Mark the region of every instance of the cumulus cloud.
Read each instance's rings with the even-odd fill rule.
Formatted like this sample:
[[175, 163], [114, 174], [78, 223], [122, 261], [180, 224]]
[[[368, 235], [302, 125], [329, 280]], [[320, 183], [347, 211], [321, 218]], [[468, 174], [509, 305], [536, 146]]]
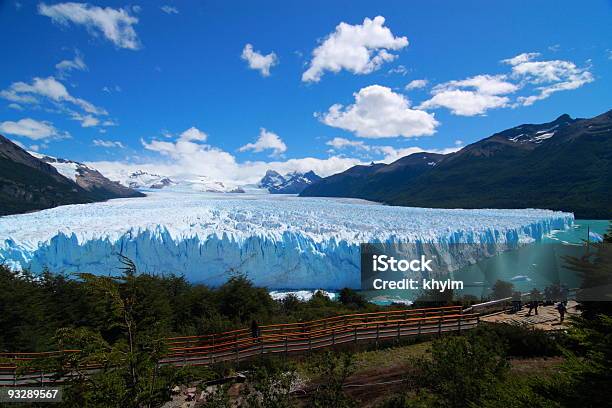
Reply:
[[386, 145], [371, 145], [367, 144], [362, 141], [354, 141], [339, 137], [337, 137], [325, 143], [328, 145], [337, 150], [348, 149], [354, 149], [366, 152], [368, 158], [385, 163], [390, 163], [408, 155], [415, 153], [424, 152], [447, 154], [460, 150], [461, 146], [457, 144], [453, 147], [438, 149], [426, 149], [416, 146], [398, 148]]
[[284, 153], [287, 149], [286, 145], [278, 135], [265, 129], [261, 127], [259, 136], [255, 143], [249, 143], [239, 148], [239, 152], [245, 152], [250, 150], [256, 152], [261, 152], [265, 150], [272, 150], [272, 155], [278, 155]]
[[241, 57], [244, 60], [248, 62], [249, 68], [259, 71], [262, 76], [267, 77], [270, 75], [270, 68], [278, 64], [278, 58], [274, 52], [264, 55], [259, 52], [254, 50], [252, 44], [246, 44], [242, 52]]
[[328, 35], [318, 47], [313, 50], [312, 57], [308, 69], [302, 74], [302, 82], [318, 82], [326, 71], [337, 73], [343, 69], [356, 74], [366, 74], [374, 71], [387, 62], [393, 61], [397, 56], [389, 52], [399, 50], [408, 45], [408, 39], [404, 37], [395, 37], [388, 27], [384, 27], [385, 17], [378, 16], [373, 19], [365, 18], [362, 24], [352, 25], [342, 22], [337, 26], [334, 32]]
[[98, 139], [94, 139], [93, 141], [93, 145], [98, 147], [111, 148], [125, 148], [125, 147], [122, 143], [118, 141], [114, 141]]
[[135, 50], [140, 48], [140, 43], [134, 27], [138, 22], [137, 18], [131, 15], [127, 9], [116, 9], [109, 7], [102, 8], [85, 3], [66, 2], [52, 5], [48, 5], [44, 3], [38, 4], [38, 12], [42, 15], [49, 17], [55, 23], [66, 26], [72, 24], [85, 26], [89, 33], [96, 36], [100, 34], [120, 48], [130, 49]]
[[163, 5], [165, 6], [160, 7], [163, 12], [167, 14], [179, 14], [179, 12], [177, 8], [173, 6], [167, 5]]
[[81, 53], [77, 50], [75, 53], [75, 57], [71, 60], [63, 60], [57, 64], [55, 66], [57, 70], [60, 77], [65, 77], [69, 75], [71, 71], [77, 70], [79, 71], [83, 71], [87, 70], [87, 66], [84, 61]]
[[354, 132], [357, 136], [367, 138], [377, 138], [401, 136], [406, 137], [424, 136], [434, 134], [439, 123], [432, 114], [418, 109], [411, 109], [409, 100], [403, 95], [393, 92], [390, 88], [377, 85], [371, 85], [360, 90], [354, 94], [355, 102], [347, 107], [340, 104], [332, 105], [326, 113], [319, 116], [321, 121], [330, 126]]
[[540, 55], [537, 53], [524, 53], [515, 57], [501, 61], [512, 67], [512, 74], [513, 78], [519, 79], [525, 84], [532, 84], [538, 86], [534, 89], [538, 92], [533, 95], [518, 97], [517, 104], [525, 106], [531, 105], [537, 101], [545, 99], [557, 92], [576, 89], [586, 84], [594, 81], [594, 77], [587, 67], [580, 68], [574, 63], [570, 61], [560, 60], [555, 60], [533, 61]]
[[330, 146], [335, 149], [343, 149], [348, 147], [357, 148], [365, 150], [370, 150], [370, 146], [365, 144], [363, 141], [355, 141], [340, 137], [336, 137], [326, 142], [326, 145]]
[[415, 79], [410, 82], [405, 86], [405, 90], [411, 90], [423, 88], [427, 86], [428, 82], [428, 80], [424, 79]]
[[[42, 78], [35, 77], [30, 83], [20, 82], [16, 82], [10, 85], [7, 89], [0, 91], [0, 97], [16, 103], [27, 104], [35, 104], [45, 100], [52, 102], [63, 112], [67, 114], [71, 119], [81, 121], [82, 127], [89, 127], [96, 126], [102, 121], [96, 116], [103, 116], [108, 114], [105, 110], [81, 98], [76, 97], [70, 94], [65, 86], [60, 81], [52, 77]], [[74, 110], [75, 107], [81, 110], [83, 113]], [[66, 104], [72, 105], [72, 108], [67, 107]]]
[[35, 77], [31, 83], [19, 82], [15, 82], [7, 89], [0, 92], [0, 96], [8, 100], [19, 103], [34, 103], [38, 102], [38, 97], [43, 97], [55, 102], [68, 102], [75, 105], [88, 113], [99, 115], [105, 115], [108, 113], [103, 109], [97, 107], [91, 103], [83, 99], [72, 96], [63, 84], [51, 76], [46, 78]]
[[35, 140], [39, 140], [51, 138], [57, 138], [68, 137], [67, 133], [61, 133], [54, 127], [52, 123], [44, 121], [39, 121], [29, 118], [18, 120], [17, 122], [11, 121], [0, 122], [0, 132], [7, 134], [26, 137]]
[[479, 75], [465, 79], [449, 81], [435, 86], [432, 90], [432, 98], [422, 103], [418, 108], [425, 109], [430, 109], [443, 107], [449, 109], [454, 115], [471, 116], [484, 114], [487, 110], [497, 108], [508, 106], [510, 102], [510, 98], [506, 95], [516, 91], [520, 88], [516, 84], [509, 82], [506, 75]]
[[255, 183], [270, 169], [283, 173], [294, 171], [304, 172], [311, 170], [322, 176], [327, 176], [344, 170], [361, 162], [357, 159], [335, 156], [322, 159], [310, 157], [292, 159], [283, 161], [254, 161], [238, 162], [232, 154], [209, 144], [205, 143], [207, 138], [205, 133], [195, 128], [191, 128], [172, 140], [141, 140], [143, 147], [148, 151], [160, 154], [160, 158], [151, 158], [138, 163], [107, 161], [90, 163], [96, 168], [108, 175], [113, 179], [112, 175], [140, 169], [170, 176], [203, 175], [223, 182], [240, 184]]

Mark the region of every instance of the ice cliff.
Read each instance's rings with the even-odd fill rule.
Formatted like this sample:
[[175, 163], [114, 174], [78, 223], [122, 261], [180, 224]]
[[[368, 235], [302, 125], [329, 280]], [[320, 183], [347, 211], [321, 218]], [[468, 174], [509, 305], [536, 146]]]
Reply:
[[206, 193], [159, 191], [139, 199], [118, 199], [100, 203], [63, 206], [33, 213], [0, 217], [0, 261], [18, 269], [28, 268], [34, 272], [41, 272], [45, 267], [54, 272], [89, 272], [99, 274], [117, 273], [120, 265], [117, 254], [121, 253], [134, 261], [141, 272], [185, 275], [190, 280], [218, 286], [235, 273], [245, 273], [256, 284], [274, 289], [315, 288], [334, 289], [359, 286], [359, 244], [365, 242], [483, 243], [511, 245], [538, 240], [551, 231], [569, 227], [573, 222], [573, 214], [536, 209], [516, 210], [478, 210], [413, 208], [385, 206], [351, 199], [302, 198], [289, 196], [249, 195], [230, 196]]

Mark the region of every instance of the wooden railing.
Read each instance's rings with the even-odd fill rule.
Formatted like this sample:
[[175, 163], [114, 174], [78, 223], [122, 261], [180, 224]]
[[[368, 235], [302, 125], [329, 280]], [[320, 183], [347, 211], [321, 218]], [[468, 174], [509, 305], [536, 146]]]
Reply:
[[[176, 337], [166, 339], [169, 353], [159, 362], [164, 365], [183, 366], [187, 365], [196, 366], [213, 364], [218, 362], [235, 360], [239, 361], [261, 355], [301, 353], [342, 344], [364, 341], [379, 341], [417, 335], [434, 334], [471, 329], [479, 323], [478, 313], [462, 313], [461, 306], [449, 306], [447, 307], [399, 310], [382, 312], [344, 315], [307, 322], [260, 326], [260, 336], [253, 337], [250, 329], [243, 329], [208, 335]], [[40, 370], [18, 370], [20, 363], [49, 358], [57, 358], [70, 353], [79, 353], [78, 349], [54, 352], [40, 353], [0, 353], [0, 359], [6, 359], [7, 363], [0, 363], [0, 386], [25, 385], [39, 385], [54, 382], [62, 382], [66, 378], [55, 378], [54, 373], [45, 373]], [[96, 366], [91, 366], [88, 370], [96, 371]]]

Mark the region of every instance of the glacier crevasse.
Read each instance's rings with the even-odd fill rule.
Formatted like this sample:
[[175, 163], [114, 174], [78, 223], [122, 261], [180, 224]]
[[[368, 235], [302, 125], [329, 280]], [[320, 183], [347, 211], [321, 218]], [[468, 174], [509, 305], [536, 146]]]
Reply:
[[333, 290], [345, 287], [360, 287], [360, 242], [418, 242], [439, 244], [478, 243], [511, 246], [539, 240], [552, 231], [566, 229], [573, 223], [573, 214], [537, 209], [513, 210], [475, 210], [392, 207], [351, 199], [305, 198], [289, 196], [252, 195], [231, 196], [218, 194], [168, 191], [151, 193], [145, 198], [112, 200], [102, 203], [63, 206], [34, 213], [0, 217], [0, 260], [17, 269], [27, 268], [36, 273], [47, 267], [50, 271], [67, 273], [84, 272], [99, 274], [118, 273], [120, 265], [118, 254], [123, 254], [135, 262], [140, 272], [184, 275], [188, 280], [219, 286], [235, 273], [244, 273], [257, 285], [275, 289], [320, 288]]

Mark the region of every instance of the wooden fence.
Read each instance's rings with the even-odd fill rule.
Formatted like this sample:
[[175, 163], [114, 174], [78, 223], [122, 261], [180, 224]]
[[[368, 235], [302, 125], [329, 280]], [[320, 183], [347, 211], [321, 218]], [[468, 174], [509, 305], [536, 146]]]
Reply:
[[[445, 332], [466, 330], [475, 327], [480, 320], [477, 313], [463, 313], [460, 305], [446, 307], [400, 310], [381, 312], [344, 315], [307, 322], [260, 326], [259, 336], [254, 337], [249, 328], [202, 336], [191, 336], [167, 338], [168, 353], [159, 363], [165, 365], [184, 366], [189, 365], [193, 366], [208, 365], [224, 361], [239, 361], [261, 355], [300, 353], [337, 345], [364, 341], [375, 342], [410, 336], [430, 334], [440, 334]], [[62, 382], [67, 378], [59, 378], [53, 373], [46, 373], [40, 370], [19, 369], [20, 363], [26, 363], [39, 359], [65, 357], [67, 353], [79, 353], [78, 349], [43, 353], [0, 353], [0, 357], [5, 363], [0, 362], [0, 386], [29, 385], [38, 385]], [[86, 369], [93, 372], [100, 367], [91, 366]]]

